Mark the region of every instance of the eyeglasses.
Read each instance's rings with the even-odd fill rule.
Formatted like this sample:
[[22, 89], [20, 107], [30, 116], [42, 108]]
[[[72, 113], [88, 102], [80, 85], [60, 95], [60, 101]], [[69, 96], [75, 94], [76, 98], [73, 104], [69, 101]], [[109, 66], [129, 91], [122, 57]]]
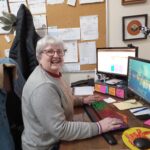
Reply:
[[51, 49], [49, 50], [43, 50], [42, 53], [44, 53], [48, 56], [50, 57], [54, 56], [55, 52], [57, 53], [57, 55], [61, 57], [65, 55], [66, 50], [60, 50], [54, 51], [56, 50]]

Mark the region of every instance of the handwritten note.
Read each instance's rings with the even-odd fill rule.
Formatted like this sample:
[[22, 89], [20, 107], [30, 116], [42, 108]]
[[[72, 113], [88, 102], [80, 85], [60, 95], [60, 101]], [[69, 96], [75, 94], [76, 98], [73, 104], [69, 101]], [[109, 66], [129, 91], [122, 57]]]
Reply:
[[98, 39], [98, 17], [97, 15], [94, 15], [90, 16], [81, 16], [80, 19], [81, 37], [81, 39], [84, 40], [94, 40]]

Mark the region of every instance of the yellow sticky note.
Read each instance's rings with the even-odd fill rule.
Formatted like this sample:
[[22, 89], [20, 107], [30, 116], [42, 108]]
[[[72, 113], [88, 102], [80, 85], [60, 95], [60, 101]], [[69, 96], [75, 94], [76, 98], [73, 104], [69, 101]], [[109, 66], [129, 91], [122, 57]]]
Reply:
[[113, 103], [113, 105], [115, 105], [119, 110], [123, 110], [133, 108], [140, 107], [144, 105], [142, 104], [141, 103], [136, 101], [135, 99], [130, 99], [132, 100], [128, 100], [121, 102]]

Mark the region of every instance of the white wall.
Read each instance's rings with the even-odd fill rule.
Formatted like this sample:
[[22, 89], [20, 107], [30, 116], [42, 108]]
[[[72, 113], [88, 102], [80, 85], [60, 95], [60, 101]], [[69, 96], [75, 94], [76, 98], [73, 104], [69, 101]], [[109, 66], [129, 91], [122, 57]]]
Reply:
[[[148, 39], [138, 40], [134, 40], [126, 42], [122, 41], [122, 17], [125, 16], [129, 16], [143, 14], [149, 14], [147, 15], [150, 16], [150, 0], [147, 0], [147, 2], [138, 4], [126, 5], [122, 5], [121, 2], [123, 0], [107, 0], [107, 6], [108, 25], [107, 23], [108, 31], [107, 46], [114, 47], [122, 46], [126, 46], [131, 43], [134, 45], [139, 47], [139, 57], [141, 58], [150, 59], [150, 37], [146, 38]], [[83, 79], [87, 79], [89, 77], [94, 77], [94, 70], [93, 72], [71, 73], [66, 73], [65, 76], [67, 80], [70, 83], [79, 80]], [[149, 17], [148, 18], [148, 28], [150, 24], [150, 17]]]
[[[108, 0], [108, 46], [126, 46], [126, 45], [131, 43], [134, 45], [139, 47], [139, 57], [141, 58], [150, 59], [150, 37], [146, 38], [148, 39], [137, 40], [133, 40], [126, 42], [122, 41], [122, 17], [125, 16], [129, 16], [143, 14], [149, 14], [147, 15], [150, 16], [150, 0], [147, 0], [147, 2], [143, 3], [128, 5], [123, 5], [121, 4], [121, 0]], [[148, 28], [150, 24], [150, 17], [149, 17], [148, 18]]]

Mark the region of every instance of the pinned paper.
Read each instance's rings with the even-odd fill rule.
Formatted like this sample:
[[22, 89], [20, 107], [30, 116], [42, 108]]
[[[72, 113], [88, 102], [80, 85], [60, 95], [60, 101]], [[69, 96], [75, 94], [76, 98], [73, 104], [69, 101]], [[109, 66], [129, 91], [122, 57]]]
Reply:
[[113, 103], [113, 105], [114, 105], [120, 110], [124, 110], [132, 108], [134, 108], [143, 106], [143, 104], [141, 104], [141, 103], [136, 101], [135, 99], [130, 99], [132, 100], [129, 100], [121, 102]]
[[7, 35], [4, 36], [7, 43], [11, 42], [11, 40], [9, 36]]
[[68, 5], [75, 6], [76, 2], [76, 0], [68, 0], [67, 3]]

